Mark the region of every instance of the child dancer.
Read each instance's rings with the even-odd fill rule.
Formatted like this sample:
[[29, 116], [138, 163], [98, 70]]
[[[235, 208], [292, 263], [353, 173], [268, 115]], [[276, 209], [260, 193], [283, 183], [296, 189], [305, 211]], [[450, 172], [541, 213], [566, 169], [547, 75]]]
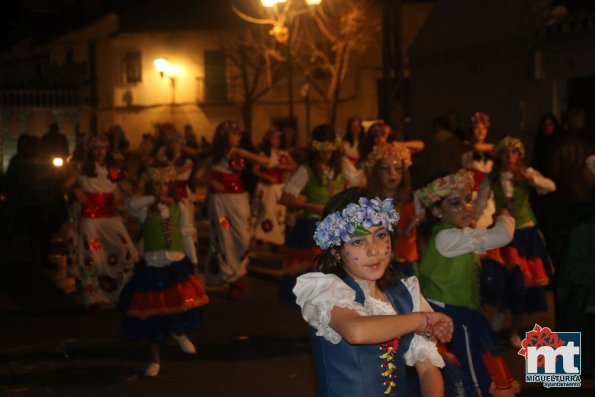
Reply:
[[311, 269], [314, 259], [320, 252], [312, 238], [316, 225], [324, 206], [332, 196], [346, 189], [342, 166], [342, 155], [340, 151], [340, 140], [337, 136], [333, 126], [323, 124], [315, 127], [312, 132], [311, 142], [307, 161], [301, 164], [291, 176], [284, 186], [281, 203], [290, 208], [304, 211], [304, 216], [296, 224], [289, 235], [286, 250], [286, 260], [283, 266], [284, 272], [279, 291], [280, 299], [293, 304], [294, 298], [292, 291], [297, 275]]
[[360, 157], [358, 148], [360, 143], [363, 139], [364, 132], [364, 128], [360, 117], [355, 116], [348, 119], [347, 124], [347, 129], [342, 141], [341, 148], [343, 153], [348, 160], [351, 161], [354, 166], [358, 167], [360, 162]]
[[325, 207], [322, 221], [318, 223], [314, 236], [316, 243], [323, 251], [315, 262], [316, 272], [304, 274], [298, 278], [294, 291], [303, 316], [310, 326], [310, 340], [313, 347], [317, 374], [317, 396], [331, 396], [408, 395], [409, 383], [405, 366], [415, 366], [423, 396], [443, 396], [444, 386], [439, 369], [444, 363], [436, 348], [436, 337], [442, 341], [450, 340], [453, 327], [451, 319], [440, 313], [433, 312], [421, 294], [415, 276], [399, 282], [390, 266], [392, 251], [390, 232], [399, 216], [392, 206], [392, 199], [372, 199], [368, 192], [356, 188], [351, 188], [333, 197]]
[[[360, 159], [366, 159], [372, 151], [374, 146], [384, 144], [389, 142], [396, 141], [396, 136], [389, 124], [382, 122], [378, 122], [371, 125], [363, 138], [360, 142], [358, 149], [360, 154]], [[423, 151], [425, 145], [422, 140], [408, 140], [402, 142], [413, 154]]]
[[419, 269], [419, 278], [422, 291], [434, 309], [452, 317], [455, 325], [452, 341], [448, 349], [457, 357], [474, 383], [478, 396], [512, 396], [520, 390], [518, 383], [513, 380], [499, 352], [499, 347], [481, 310], [479, 299], [479, 285], [478, 281], [479, 261], [478, 253], [506, 245], [512, 238], [514, 227], [514, 220], [504, 208], [492, 228], [470, 228], [473, 217], [472, 189], [474, 182], [472, 174], [466, 170], [462, 170], [457, 173], [436, 179], [418, 191], [417, 196], [426, 209], [426, 218], [421, 227], [421, 238], [426, 238]]
[[91, 136], [89, 143], [89, 154], [78, 171], [67, 180], [66, 185], [73, 187], [75, 196], [81, 207], [78, 244], [78, 269], [85, 307], [91, 310], [114, 307], [118, 300], [120, 292], [132, 274], [133, 265], [138, 259], [138, 253], [132, 242], [119, 214], [117, 182], [122, 176], [121, 168], [117, 168], [108, 150], [109, 144], [108, 138], [102, 134]]
[[236, 121], [224, 121], [217, 126], [213, 142], [212, 155], [209, 162], [209, 194], [207, 198], [207, 209], [212, 230], [210, 234], [211, 239], [207, 256], [207, 284], [218, 285], [229, 284], [228, 298], [235, 299], [244, 288], [243, 277], [247, 274], [248, 256], [248, 251], [251, 234], [250, 225], [250, 210], [249, 197], [241, 180], [241, 174], [247, 159], [268, 167], [275, 167], [274, 160], [248, 151], [238, 147], [243, 133], [242, 129]]
[[189, 186], [190, 179], [192, 175], [194, 164], [193, 160], [186, 155], [183, 150], [185, 143], [183, 136], [173, 129], [167, 137], [167, 147], [165, 153], [168, 161], [175, 169], [175, 177], [174, 181], [177, 191], [177, 195], [180, 199], [180, 203], [186, 207], [184, 213], [188, 218], [185, 223], [189, 228], [193, 238], [187, 240], [188, 247], [186, 247], [189, 256], [193, 263], [198, 263], [198, 258], [196, 250], [197, 239], [197, 235], [195, 223], [195, 209], [193, 199], [193, 193]]
[[148, 195], [134, 198], [128, 204], [130, 211], [141, 220], [144, 249], [144, 255], [135, 268], [134, 275], [123, 290], [119, 306], [126, 314], [122, 327], [122, 335], [127, 339], [148, 341], [150, 345], [151, 361], [144, 372], [145, 376], [154, 377], [158, 375], [160, 368], [160, 347], [171, 335], [177, 341], [184, 352], [190, 354], [196, 354], [196, 348], [185, 334], [199, 324], [200, 307], [208, 303], [208, 298], [201, 283], [194, 274], [195, 258], [190, 257], [193, 253], [185, 249], [185, 240], [192, 240], [192, 226], [187, 224], [188, 217], [184, 213], [188, 209], [180, 201], [174, 182], [175, 170], [172, 166], [160, 166], [156, 162], [157, 167], [149, 168]]
[[286, 207], [279, 202], [281, 198], [283, 186], [283, 174], [293, 170], [298, 166], [289, 153], [283, 149], [281, 131], [273, 127], [266, 134], [261, 145], [261, 155], [275, 158], [274, 162], [278, 163], [277, 167], [269, 168], [263, 167], [259, 164], [253, 165], [253, 172], [259, 179], [253, 199], [253, 207], [255, 215], [253, 236], [256, 240], [273, 244], [281, 247], [285, 242], [285, 231]]
[[475, 112], [470, 119], [471, 127], [469, 139], [464, 142], [464, 145], [467, 150], [463, 153], [462, 160], [462, 167], [470, 170], [473, 174], [475, 182], [474, 190], [477, 194], [475, 200], [475, 209], [474, 214], [475, 226], [480, 227], [489, 227], [493, 222], [493, 215], [495, 211], [495, 205], [489, 179], [485, 177], [491, 172], [494, 164], [493, 157], [493, 144], [486, 142], [487, 137], [490, 125], [490, 118], [485, 112]]
[[376, 145], [365, 163], [366, 174], [368, 183], [367, 187], [374, 196], [393, 199], [394, 205], [400, 216], [397, 226], [394, 252], [393, 265], [399, 274], [410, 277], [414, 275], [413, 266], [418, 257], [416, 238], [416, 226], [423, 218], [423, 211], [416, 211], [412, 196], [409, 168], [412, 164], [410, 151], [404, 144], [397, 142]]
[[506, 136], [498, 142], [495, 148], [497, 162], [492, 177], [492, 184], [497, 210], [504, 208], [514, 208], [516, 227], [513, 241], [501, 250], [506, 265], [511, 271], [512, 282], [507, 284], [522, 287], [509, 290], [507, 303], [513, 315], [513, 327], [510, 342], [515, 347], [520, 348], [521, 340], [519, 332], [523, 313], [527, 313], [546, 310], [545, 288], [549, 283], [549, 277], [546, 269], [551, 270], [550, 260], [543, 237], [536, 224], [536, 219], [529, 202], [529, 192], [531, 188], [535, 188], [538, 194], [546, 194], [555, 191], [556, 187], [553, 181], [544, 177], [536, 170], [532, 168], [525, 168], [523, 160], [525, 153], [524, 146], [518, 137]]
[[[489, 176], [494, 166], [493, 153], [494, 144], [486, 142], [490, 126], [490, 118], [485, 112], [475, 112], [470, 119], [470, 128], [467, 139], [464, 143], [465, 150], [462, 157], [462, 167], [472, 172], [475, 182], [473, 187], [474, 203], [474, 226], [487, 228], [493, 224], [493, 216], [496, 209]], [[489, 305], [500, 306], [502, 297], [506, 295], [505, 287], [506, 273], [500, 249], [496, 248], [481, 254], [480, 290], [481, 294], [481, 303]], [[498, 309], [490, 321], [493, 332], [501, 331], [505, 317], [503, 312]]]

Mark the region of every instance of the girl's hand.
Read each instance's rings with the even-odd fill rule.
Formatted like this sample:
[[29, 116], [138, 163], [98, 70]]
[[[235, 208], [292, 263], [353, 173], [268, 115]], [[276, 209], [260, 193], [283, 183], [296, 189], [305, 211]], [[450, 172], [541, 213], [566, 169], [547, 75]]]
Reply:
[[454, 325], [452, 319], [444, 314], [442, 313], [434, 312], [432, 313], [433, 329], [433, 333], [436, 338], [443, 343], [448, 342], [452, 339], [452, 335], [454, 330]]
[[527, 181], [532, 182], [534, 178], [533, 177], [533, 176], [529, 174], [525, 168], [516, 168], [513, 172], [513, 182], [516, 183], [521, 182], [526, 180]]
[[423, 328], [417, 330], [416, 332], [430, 339], [436, 338], [442, 342], [447, 342], [451, 340], [454, 328], [453, 323], [451, 318], [442, 313], [436, 312], [423, 312], [422, 314], [426, 317], [426, 322]]

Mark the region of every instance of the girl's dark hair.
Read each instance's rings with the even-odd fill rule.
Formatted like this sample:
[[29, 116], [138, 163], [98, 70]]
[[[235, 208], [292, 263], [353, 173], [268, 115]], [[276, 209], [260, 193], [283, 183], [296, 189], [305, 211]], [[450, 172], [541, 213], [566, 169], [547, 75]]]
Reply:
[[[107, 134], [110, 144], [110, 148], [118, 150], [123, 153], [129, 149], [129, 143], [125, 136], [125, 133], [123, 129], [120, 125], [115, 125], [109, 129]], [[120, 141], [115, 148], [115, 139], [118, 134], [120, 134]]]
[[363, 126], [361, 117], [355, 116], [354, 117], [350, 117], [347, 121], [346, 133], [345, 134], [343, 139], [349, 142], [352, 146], [354, 143], [354, 136], [352, 126], [353, 122], [357, 121], [360, 127], [360, 135], [359, 140], [360, 142], [364, 134], [364, 128]]
[[382, 122], [376, 122], [370, 126], [365, 134], [363, 139], [361, 139], [359, 143], [358, 149], [360, 156], [360, 158], [363, 162], [368, 157], [373, 150], [375, 138], [383, 134], [387, 134], [387, 142], [391, 142], [395, 140], [394, 132], [392, 128], [389, 124]]
[[561, 127], [558, 118], [552, 113], [548, 113], [544, 115], [543, 115], [539, 121], [537, 133], [538, 140], [540, 136], [544, 136], [543, 129], [543, 127], [545, 123], [548, 119], [551, 120], [554, 126], [554, 131], [552, 135], [558, 135]]
[[271, 156], [271, 142], [270, 137], [271, 139], [272, 134], [280, 134], [281, 141], [280, 144], [279, 149], [285, 149], [285, 139], [284, 134], [282, 134], [280, 130], [274, 127], [266, 132], [260, 145], [260, 150], [267, 156]]
[[[90, 147], [87, 151], [86, 159], [81, 166], [81, 171], [82, 175], [92, 178], [93, 177], [97, 177], [96, 165], [95, 164], [96, 159], [93, 151]], [[110, 149], [108, 147], [104, 163], [107, 168], [113, 167], [117, 166], [117, 164]]]
[[242, 128], [240, 126], [236, 121], [231, 120], [227, 120], [220, 123], [216, 128], [215, 133], [213, 138], [212, 151], [212, 155], [211, 164], [216, 164], [220, 161], [226, 156], [230, 149], [229, 142], [228, 138], [230, 133], [235, 130], [242, 132]]
[[[325, 142], [336, 143], [336, 132], [334, 126], [327, 124], [321, 124], [313, 128], [311, 139], [320, 142]], [[333, 169], [335, 177], [341, 172], [341, 154], [339, 149], [335, 150], [331, 159], [330, 164]], [[318, 159], [318, 151], [310, 148], [307, 161], [311, 168], [315, 171]], [[316, 172], [315, 173], [316, 177], [320, 178]]]
[[[357, 203], [360, 197], [371, 199], [376, 197], [367, 189], [357, 187], [353, 187], [345, 190], [332, 197], [324, 207], [322, 215], [322, 219], [331, 214], [342, 210], [352, 203]], [[347, 274], [341, 261], [336, 259], [335, 252], [343, 247], [331, 247], [323, 251], [320, 255], [315, 258], [314, 265], [315, 270], [323, 273], [334, 274], [341, 278], [345, 277]], [[397, 275], [390, 263], [383, 276], [377, 282], [378, 287], [384, 290], [396, 285], [398, 281]]]
[[[183, 151], [182, 150], [180, 157], [172, 164], [176, 167], [181, 167], [185, 163], [188, 158], [191, 158]], [[172, 150], [168, 144], [167, 147], [165, 151], [166, 158], [171, 161], [173, 158], [174, 154]]]

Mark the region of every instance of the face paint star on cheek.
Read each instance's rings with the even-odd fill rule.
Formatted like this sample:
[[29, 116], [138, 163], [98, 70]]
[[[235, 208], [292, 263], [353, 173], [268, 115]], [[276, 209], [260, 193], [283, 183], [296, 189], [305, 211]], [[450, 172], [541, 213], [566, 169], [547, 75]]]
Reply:
[[360, 259], [358, 257], [354, 257], [354, 260], [357, 261]]
[[383, 254], [386, 256], [390, 255], [389, 254], [389, 251], [387, 251]]

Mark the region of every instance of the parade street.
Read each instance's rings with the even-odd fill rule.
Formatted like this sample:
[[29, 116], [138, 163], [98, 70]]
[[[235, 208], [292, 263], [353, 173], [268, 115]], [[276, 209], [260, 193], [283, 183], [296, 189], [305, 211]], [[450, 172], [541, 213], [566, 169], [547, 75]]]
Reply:
[[[99, 396], [121, 397], [128, 396], [157, 397], [233, 396], [260, 397], [271, 396], [298, 397], [315, 395], [315, 376], [306, 327], [297, 307], [281, 303], [276, 296], [278, 282], [275, 267], [254, 257], [254, 266], [247, 280], [247, 291], [235, 301], [228, 300], [224, 290], [209, 289], [210, 300], [204, 311], [203, 325], [190, 335], [199, 352], [194, 356], [184, 355], [173, 341], [164, 348], [160, 375], [153, 379], [143, 378], [142, 371], [146, 365], [148, 352], [145, 344], [127, 343], [119, 338], [118, 333], [123, 315], [115, 311], [88, 313], [83, 310], [73, 288], [73, 283], [65, 277], [64, 265], [59, 263], [52, 269], [34, 269], [29, 261], [25, 244], [17, 241], [10, 247], [3, 247], [0, 270], [0, 397], [21, 397], [55, 396], [64, 397]], [[581, 389], [546, 389], [536, 384], [524, 385], [524, 360], [507, 346], [503, 348], [506, 361], [523, 387], [522, 396], [593, 396], [593, 381], [584, 380]], [[551, 312], [529, 320], [545, 326], [553, 323]]]

